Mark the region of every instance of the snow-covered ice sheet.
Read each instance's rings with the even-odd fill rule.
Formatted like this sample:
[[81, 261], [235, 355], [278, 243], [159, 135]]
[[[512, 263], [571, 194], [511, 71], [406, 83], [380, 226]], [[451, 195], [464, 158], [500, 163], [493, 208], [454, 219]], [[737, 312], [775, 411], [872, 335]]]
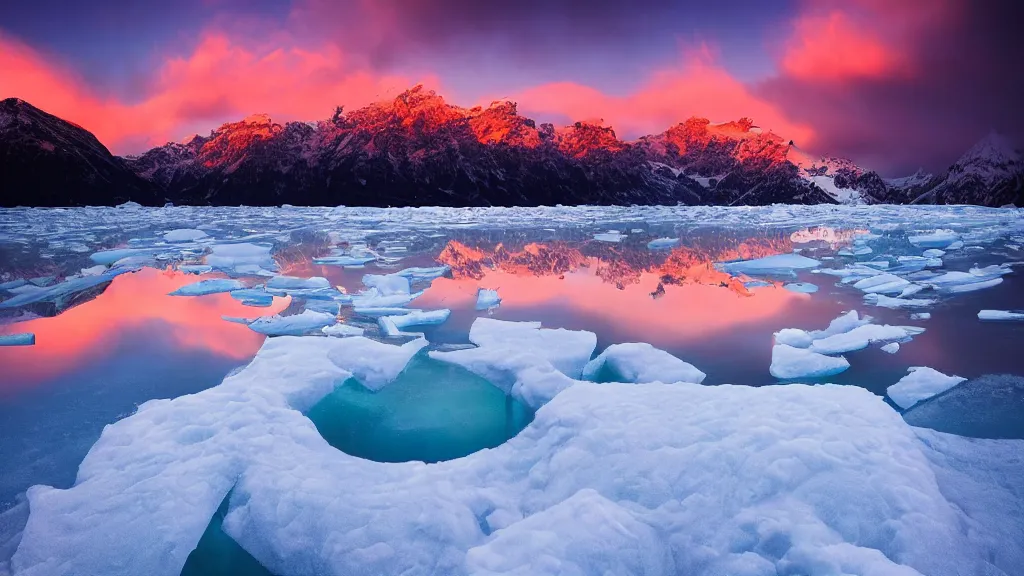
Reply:
[[887, 389], [887, 395], [899, 406], [904, 409], [908, 409], [916, 403], [941, 393], [966, 380], [964, 377], [947, 375], [928, 367], [912, 367], [908, 369], [908, 374]]
[[638, 383], [643, 382], [661, 382], [665, 383], [684, 382], [699, 384], [705, 379], [706, 374], [690, 364], [664, 351], [645, 343], [623, 343], [611, 345], [585, 366], [582, 375], [583, 380]]
[[350, 376], [386, 386], [426, 341], [395, 347], [361, 338], [281, 338], [268, 340], [252, 363], [217, 387], [178, 399], [147, 401], [134, 415], [107, 427], [82, 464], [74, 486], [67, 491], [39, 486], [29, 490], [30, 516], [11, 566], [19, 576], [90, 574], [177, 575], [221, 502], [231, 492], [223, 530], [276, 574], [556, 574], [598, 567], [647, 574], [1012, 574], [1023, 558], [1020, 478], [1007, 458], [1021, 453], [1019, 445], [1000, 440], [965, 446], [963, 439], [910, 428], [896, 412], [867, 390], [848, 386], [704, 386], [693, 384], [598, 384], [576, 382], [553, 397], [519, 435], [499, 447], [447, 462], [382, 464], [351, 457], [329, 446], [302, 413]]

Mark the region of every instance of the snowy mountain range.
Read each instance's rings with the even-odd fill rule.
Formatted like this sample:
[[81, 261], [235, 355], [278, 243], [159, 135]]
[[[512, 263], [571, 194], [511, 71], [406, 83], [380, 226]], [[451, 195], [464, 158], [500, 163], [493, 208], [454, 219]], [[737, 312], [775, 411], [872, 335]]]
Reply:
[[674, 204], [755, 205], [775, 203], [929, 203], [1024, 204], [1024, 164], [1018, 151], [997, 134], [988, 136], [943, 174], [886, 180], [846, 159], [811, 156], [779, 135], [761, 130], [749, 119], [717, 124], [695, 117], [659, 133], [628, 142], [619, 139], [611, 128], [583, 121], [560, 129], [520, 116], [513, 102], [494, 102], [488, 107], [464, 108], [448, 104], [438, 94], [417, 86], [390, 100], [347, 112], [339, 106], [328, 120], [279, 124], [261, 114], [223, 125], [208, 135], [157, 147], [138, 156], [114, 157], [87, 131], [14, 98], [0, 102], [0, 173], [4, 205], [57, 205], [114, 204], [130, 199], [143, 204], [298, 205], [443, 205]]

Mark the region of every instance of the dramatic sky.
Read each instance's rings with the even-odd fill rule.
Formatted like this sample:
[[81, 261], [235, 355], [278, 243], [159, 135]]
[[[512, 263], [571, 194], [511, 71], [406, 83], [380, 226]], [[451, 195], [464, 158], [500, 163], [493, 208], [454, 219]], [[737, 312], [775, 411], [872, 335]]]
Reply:
[[16, 96], [91, 130], [115, 153], [129, 153], [198, 133], [259, 111], [279, 121], [326, 119], [337, 104], [352, 108], [392, 96], [418, 82], [435, 89], [451, 103], [469, 106], [506, 98], [518, 101], [520, 112], [542, 121], [602, 120], [626, 138], [660, 131], [693, 115], [721, 122], [746, 116], [813, 152], [845, 156], [887, 175], [942, 169], [992, 128], [1021, 143], [1024, 137], [1024, 11], [1016, 0], [187, 0], [160, 3], [129, 0], [36, 0], [7, 2], [0, 12], [0, 98]]

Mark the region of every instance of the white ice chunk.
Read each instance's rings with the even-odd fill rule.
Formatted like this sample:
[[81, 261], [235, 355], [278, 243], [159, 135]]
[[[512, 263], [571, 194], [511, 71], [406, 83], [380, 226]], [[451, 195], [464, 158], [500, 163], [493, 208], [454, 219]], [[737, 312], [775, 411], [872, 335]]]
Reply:
[[510, 322], [478, 317], [470, 329], [469, 340], [479, 348], [429, 353], [432, 358], [461, 365], [487, 379], [507, 393], [511, 390], [520, 370], [537, 365], [549, 364], [570, 378], [579, 379], [585, 367], [590, 360], [597, 343], [596, 335], [591, 332], [560, 329], [542, 329], [540, 322]]
[[448, 318], [450, 314], [450, 309], [438, 309], [440, 310], [422, 311], [411, 311], [406, 314], [391, 316], [383, 316], [378, 319], [378, 323], [383, 333], [390, 337], [394, 337], [414, 334], [405, 330], [408, 328], [414, 326], [437, 325], [445, 322]]
[[285, 291], [290, 290], [311, 290], [331, 288], [330, 282], [325, 277], [311, 277], [307, 278], [288, 276], [275, 276], [268, 281], [266, 285], [267, 289], [281, 290]]
[[790, 274], [794, 271], [813, 268], [820, 265], [819, 261], [797, 254], [780, 254], [757, 259], [722, 263], [718, 265], [722, 270], [734, 275], [741, 274], [757, 275], [778, 274]]
[[595, 381], [603, 375], [605, 381], [636, 383], [660, 382], [667, 383], [686, 382], [701, 384], [707, 375], [690, 364], [664, 351], [646, 343], [623, 343], [611, 345], [584, 367], [582, 379]]
[[351, 255], [344, 255], [342, 256], [331, 256], [313, 259], [313, 263], [319, 265], [331, 265], [347, 267], [361, 267], [365, 264], [376, 260], [376, 256], [370, 255], [361, 255], [357, 256]]
[[336, 322], [336, 315], [309, 310], [304, 310], [300, 313], [289, 316], [276, 315], [259, 317], [249, 324], [250, 329], [269, 336], [294, 335], [302, 335], [313, 331], [317, 331]]
[[834, 335], [848, 332], [856, 328], [871, 323], [871, 316], [865, 316], [861, 318], [856, 310], [851, 310], [832, 320], [827, 328], [823, 330], [812, 331], [809, 334], [812, 340], [824, 338]]
[[911, 320], [929, 320], [931, 317], [931, 313], [924, 312], [922, 313], [914, 313], [910, 315]]
[[837, 354], [859, 350], [867, 347], [870, 343], [884, 341], [904, 340], [921, 333], [925, 330], [919, 327], [866, 324], [845, 333], [837, 334], [813, 341], [809, 350], [823, 354]]
[[968, 292], [988, 288], [1000, 284], [1003, 280], [999, 274], [993, 277], [981, 276], [967, 272], [952, 271], [929, 279], [925, 282], [937, 290], [949, 293], [957, 293]]
[[501, 299], [497, 291], [498, 290], [479, 288], [477, 294], [476, 310], [486, 310], [494, 308], [500, 305]]
[[160, 249], [150, 248], [123, 248], [96, 252], [89, 257], [95, 264], [112, 265], [126, 258], [137, 257], [144, 257], [148, 258], [160, 251]]
[[451, 269], [447, 266], [441, 266], [437, 267], [412, 267], [404, 269], [393, 274], [407, 278], [411, 282], [429, 281], [444, 276]]
[[270, 254], [272, 245], [245, 243], [235, 243], [233, 244], [214, 244], [211, 248], [211, 253], [205, 257], [205, 263], [215, 268], [234, 271], [240, 274], [250, 274], [256, 272], [275, 270], [277, 266]]
[[952, 230], [946, 229], [939, 229], [929, 233], [917, 235], [908, 237], [909, 242], [915, 246], [922, 248], [936, 248], [941, 249], [950, 247], [950, 245], [959, 240], [959, 235]]
[[169, 294], [173, 296], [198, 296], [226, 292], [243, 289], [244, 285], [240, 281], [231, 279], [207, 279], [183, 286]]
[[89, 276], [96, 276], [103, 273], [107, 270], [107, 267], [101, 264], [97, 264], [97, 265], [90, 267], [80, 269], [80, 275], [84, 277]]
[[912, 299], [897, 297], [891, 297], [880, 294], [866, 294], [864, 299], [866, 303], [877, 306], [894, 309], [905, 308], [915, 308], [931, 306], [936, 303], [936, 300], [930, 299]]
[[774, 333], [774, 338], [775, 344], [783, 344], [798, 348], [808, 348], [813, 341], [812, 335], [805, 330], [793, 328], [786, 328]]
[[934, 258], [939, 258], [943, 257], [946, 253], [944, 250], [931, 248], [923, 251], [922, 256], [929, 259]]
[[793, 283], [787, 283], [783, 285], [783, 288], [793, 292], [809, 294], [816, 293], [819, 289], [817, 285], [811, 283], [799, 282], [795, 282]]
[[604, 242], [615, 243], [620, 242], [627, 236], [616, 230], [610, 230], [603, 233], [596, 233], [592, 236], [595, 240]]
[[805, 349], [798, 348], [784, 344], [775, 344], [772, 351], [772, 362], [770, 368], [771, 375], [777, 378], [786, 379], [827, 377], [845, 371], [850, 365], [844, 357], [831, 357]]
[[659, 238], [649, 242], [647, 246], [649, 250], [661, 250], [670, 249], [679, 244], [679, 238]]
[[405, 306], [423, 294], [424, 290], [413, 293], [401, 293], [389, 295], [381, 295], [377, 288], [371, 288], [371, 289], [351, 297], [351, 304], [358, 310], [362, 310], [386, 308], [393, 308]]
[[346, 346], [332, 351], [329, 357], [334, 364], [352, 373], [364, 387], [375, 392], [397, 378], [411, 359], [422, 349], [429, 344], [427, 340], [421, 337], [399, 346], [390, 345], [363, 337], [344, 338]]
[[948, 376], [929, 367], [910, 367], [907, 375], [893, 385], [888, 387], [887, 394], [900, 408], [907, 409], [922, 400], [932, 397], [953, 387], [967, 379], [959, 376]]
[[867, 278], [857, 281], [853, 286], [868, 294], [881, 293], [899, 293], [907, 287], [911, 282], [901, 277], [891, 274], [881, 274], [879, 275]]
[[978, 312], [978, 317], [980, 320], [999, 321], [1013, 321], [1024, 320], [1024, 312], [1020, 312], [1001, 310], [996, 310], [986, 309]]
[[893, 354], [897, 353], [900, 349], [900, 344], [897, 342], [891, 342], [880, 347], [881, 350], [889, 354]]
[[365, 333], [363, 328], [343, 323], [339, 323], [322, 328], [321, 331], [324, 335], [335, 337], [344, 337], [361, 336]]
[[35, 345], [35, 333], [14, 333], [10, 334], [0, 335], [0, 346], [20, 346]]
[[394, 316], [412, 313], [421, 311], [422, 310], [400, 307], [353, 307], [353, 312], [358, 315], [373, 317], [390, 316]]
[[166, 232], [163, 236], [163, 239], [167, 242], [190, 242], [205, 238], [208, 236], [206, 232], [196, 229], [177, 229]]
[[367, 288], [376, 290], [379, 295], [383, 296], [406, 295], [411, 291], [409, 278], [400, 274], [378, 275], [368, 274], [363, 276], [362, 282]]
[[177, 269], [181, 272], [191, 274], [201, 274], [211, 272], [213, 269], [213, 267], [209, 265], [179, 265]]

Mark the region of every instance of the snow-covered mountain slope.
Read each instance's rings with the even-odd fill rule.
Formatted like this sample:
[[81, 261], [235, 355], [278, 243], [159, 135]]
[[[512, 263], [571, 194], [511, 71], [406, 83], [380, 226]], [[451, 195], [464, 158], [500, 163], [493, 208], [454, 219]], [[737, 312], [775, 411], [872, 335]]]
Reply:
[[1024, 158], [1009, 140], [995, 132], [991, 132], [976, 144], [951, 166], [943, 178], [913, 199], [914, 203], [971, 204], [983, 204], [993, 206], [1011, 204], [1024, 205]]

